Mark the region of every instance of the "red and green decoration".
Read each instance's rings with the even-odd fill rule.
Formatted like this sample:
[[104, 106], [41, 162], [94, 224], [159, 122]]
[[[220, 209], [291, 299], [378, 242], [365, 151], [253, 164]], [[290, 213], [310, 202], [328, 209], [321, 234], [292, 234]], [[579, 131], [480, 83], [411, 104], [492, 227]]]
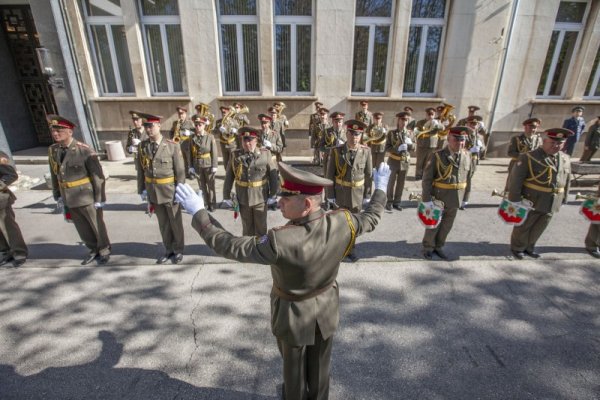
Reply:
[[426, 229], [433, 229], [437, 227], [441, 222], [443, 209], [435, 204], [429, 207], [424, 204], [426, 203], [420, 202], [417, 209], [417, 214], [419, 219]]
[[581, 207], [580, 212], [585, 217], [593, 224], [600, 224], [600, 203], [597, 199], [593, 198], [594, 199], [587, 199], [583, 202]]
[[504, 222], [511, 225], [518, 226], [524, 223], [528, 213], [529, 209], [521, 204], [512, 202], [506, 199], [503, 199], [500, 205], [498, 210], [498, 214]]

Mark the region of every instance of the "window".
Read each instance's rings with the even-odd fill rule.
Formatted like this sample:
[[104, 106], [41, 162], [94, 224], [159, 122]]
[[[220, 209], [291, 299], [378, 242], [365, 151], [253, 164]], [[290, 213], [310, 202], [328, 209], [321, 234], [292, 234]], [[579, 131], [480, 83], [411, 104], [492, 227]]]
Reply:
[[276, 92], [289, 94], [300, 93], [305, 94], [311, 91], [312, 37], [312, 0], [275, 0], [274, 4], [275, 40], [275, 50]]
[[599, 66], [600, 56], [600, 49], [598, 49], [596, 55], [592, 69], [592, 73], [591, 74], [585, 89], [585, 94], [584, 94], [586, 98], [600, 98], [600, 70]]
[[408, 95], [434, 95], [436, 91], [437, 78], [444, 31], [446, 0], [413, 0], [411, 15], [403, 92]]
[[546, 57], [537, 91], [537, 95], [543, 97], [563, 97], [566, 86], [567, 78], [569, 74], [569, 67], [573, 61], [573, 57], [578, 47], [585, 20], [588, 10], [588, 1], [562, 1], [560, 4]]
[[218, 0], [219, 24], [219, 31], [221, 46], [221, 64], [223, 79], [223, 90], [225, 94], [259, 94], [259, 59], [257, 7], [256, 0]]
[[101, 95], [107, 96], [124, 95], [133, 95], [135, 90], [123, 22], [123, 15], [119, 0], [83, 0], [83, 7], [88, 37], [95, 69], [95, 73]]
[[180, 22], [177, 0], [140, 0], [144, 40], [146, 49], [147, 59], [151, 73], [153, 94], [170, 95], [185, 94], [186, 88], [186, 78]]
[[389, 56], [389, 47], [391, 27], [393, 22], [393, 0], [356, 0], [356, 19], [354, 37], [353, 72], [352, 79], [352, 93], [363, 94], [384, 95], [386, 89], [387, 68]]

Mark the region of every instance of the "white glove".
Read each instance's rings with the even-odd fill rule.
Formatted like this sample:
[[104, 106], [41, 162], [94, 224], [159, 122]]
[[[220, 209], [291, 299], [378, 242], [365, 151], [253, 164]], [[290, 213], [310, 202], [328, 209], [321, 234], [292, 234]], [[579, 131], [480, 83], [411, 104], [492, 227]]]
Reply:
[[289, 122], [287, 119], [284, 123], [285, 128], [286, 127], [289, 127]]
[[223, 205], [224, 203], [227, 207], [231, 208], [233, 207], [233, 203], [232, 200], [228, 199], [227, 200], [223, 200]]
[[235, 134], [236, 134], [238, 130], [236, 129], [238, 128], [231, 128], [230, 131], [230, 133]]
[[137, 138], [132, 138], [132, 145], [135, 146], [139, 145], [141, 142], [141, 140]]
[[218, 168], [216, 167], [212, 167], [211, 169], [211, 173], [214, 174], [216, 174]]
[[223, 126], [221, 126], [220, 125], [219, 130], [221, 133], [226, 133], [227, 129]]
[[432, 202], [434, 201], [427, 201], [429, 202], [424, 202], [422, 203], [426, 206], [424, 207], [431, 208], [432, 208], [434, 203]]
[[182, 131], [181, 134], [182, 135], [187, 137], [191, 135], [191, 131], [188, 129], [186, 129]]
[[148, 197], [147, 192], [148, 191], [144, 190], [143, 191], [140, 195], [141, 199], [143, 202], [147, 202], [148, 201]]
[[405, 143], [408, 145], [412, 145], [413, 143], [411, 138], [410, 137], [406, 137], [405, 139]]
[[337, 139], [337, 144], [340, 145], [344, 144], [344, 141], [341, 139]]
[[400, 144], [398, 147], [398, 152], [407, 151], [408, 147], [407, 144]]
[[336, 198], [329, 198], [327, 199], [328, 203], [332, 204], [336, 204], [335, 199]]
[[480, 149], [480, 147], [478, 146], [472, 146], [469, 151], [472, 153], [479, 153]]
[[479, 139], [478, 138], [476, 144], [478, 147], [482, 147], [483, 145], [482, 141]]
[[[176, 190], [175, 196], [176, 200], [189, 214], [194, 215], [200, 210], [205, 209], [203, 197], [195, 192], [188, 184], [178, 184]], [[203, 191], [199, 191], [200, 195]]]
[[94, 208], [96, 209], [100, 209], [104, 207], [105, 203], [103, 202], [95, 202], [94, 204]]
[[263, 146], [269, 149], [272, 148], [272, 143], [268, 140], [265, 139], [263, 142]]
[[268, 198], [267, 201], [267, 205], [269, 206], [273, 205], [277, 203], [277, 199], [275, 198]]
[[374, 171], [373, 176], [374, 185], [376, 190], [378, 189], [386, 192], [391, 172], [389, 167], [386, 163], [382, 162], [379, 166], [377, 170]]
[[193, 167], [189, 167], [188, 172], [189, 175], [195, 175], [196, 173], [195, 168]]

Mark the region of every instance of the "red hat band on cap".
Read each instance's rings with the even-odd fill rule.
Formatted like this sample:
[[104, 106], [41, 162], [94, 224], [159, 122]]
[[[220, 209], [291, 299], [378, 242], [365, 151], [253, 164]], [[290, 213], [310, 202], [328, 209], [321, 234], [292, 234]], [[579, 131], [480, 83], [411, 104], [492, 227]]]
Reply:
[[323, 189], [323, 186], [319, 186], [307, 185], [289, 181], [283, 181], [281, 185], [282, 192], [287, 192], [291, 194], [299, 194], [314, 195], [322, 193]]

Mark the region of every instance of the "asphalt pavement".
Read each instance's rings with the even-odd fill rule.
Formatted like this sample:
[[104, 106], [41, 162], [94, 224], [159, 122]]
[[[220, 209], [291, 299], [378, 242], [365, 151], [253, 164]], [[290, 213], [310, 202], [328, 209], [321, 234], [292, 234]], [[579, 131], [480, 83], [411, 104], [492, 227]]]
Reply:
[[[42, 157], [18, 160], [17, 167], [23, 177], [14, 209], [31, 253], [26, 264], [19, 269], [0, 267], [0, 399], [277, 399], [281, 388], [281, 361], [270, 329], [269, 296], [271, 282], [269, 266], [234, 263], [215, 255], [190, 226], [191, 217], [185, 214], [186, 248], [183, 264], [155, 266], [154, 261], [163, 252], [156, 217], [148, 217], [135, 187], [135, 171], [131, 160], [103, 163], [108, 179], [105, 217], [114, 252], [107, 266], [79, 266], [86, 252], [73, 226], [54, 213], [54, 202], [42, 176], [48, 171]], [[569, 202], [554, 218], [538, 244], [541, 259], [512, 260], [508, 246], [511, 228], [501, 222], [496, 213], [500, 198], [490, 196], [491, 190], [503, 188], [508, 159], [482, 160], [475, 177], [471, 205], [459, 213], [445, 249], [452, 260], [424, 260], [421, 256], [422, 227], [417, 220], [415, 204], [406, 201], [404, 211], [386, 212], [376, 230], [357, 240], [358, 262], [340, 267], [341, 322], [333, 343], [331, 399], [600, 399], [600, 262], [584, 252], [583, 241], [588, 225], [580, 214], [574, 192], [593, 193], [593, 179], [572, 190]], [[218, 209], [214, 214], [232, 233], [241, 233], [241, 221], [234, 221], [231, 211]], [[278, 211], [269, 212], [269, 227], [285, 223]], [[419, 183], [409, 180], [406, 192], [420, 192]], [[217, 183], [222, 188], [223, 170], [220, 166]], [[289, 162], [301, 163], [307, 160], [298, 158]]]

